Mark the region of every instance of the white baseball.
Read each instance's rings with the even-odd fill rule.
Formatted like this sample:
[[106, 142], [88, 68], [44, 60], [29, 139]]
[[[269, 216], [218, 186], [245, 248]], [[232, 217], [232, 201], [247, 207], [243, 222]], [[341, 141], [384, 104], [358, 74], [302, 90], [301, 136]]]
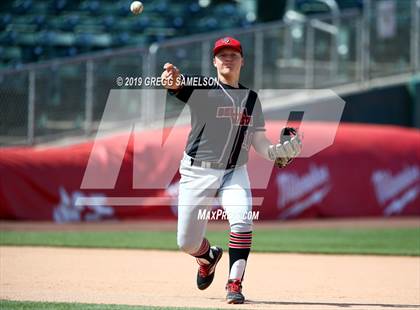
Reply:
[[133, 1], [130, 6], [130, 9], [133, 14], [138, 15], [138, 14], [142, 13], [144, 7], [143, 6], [142, 2], [138, 1]]

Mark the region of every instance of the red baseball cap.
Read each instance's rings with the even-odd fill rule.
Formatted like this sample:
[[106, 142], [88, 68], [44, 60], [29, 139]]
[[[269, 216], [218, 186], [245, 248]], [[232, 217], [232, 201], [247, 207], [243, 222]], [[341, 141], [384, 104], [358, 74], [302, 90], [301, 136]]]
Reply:
[[237, 40], [231, 37], [224, 37], [217, 40], [214, 45], [213, 52], [214, 57], [222, 48], [229, 47], [237, 51], [242, 55], [243, 55], [242, 48], [240, 41]]

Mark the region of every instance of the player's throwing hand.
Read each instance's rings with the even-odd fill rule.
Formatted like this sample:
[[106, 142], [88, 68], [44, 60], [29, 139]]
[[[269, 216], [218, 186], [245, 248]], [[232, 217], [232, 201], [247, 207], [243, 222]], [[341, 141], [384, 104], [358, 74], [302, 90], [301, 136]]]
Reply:
[[176, 90], [180, 88], [180, 72], [178, 68], [172, 64], [170, 63], [166, 63], [163, 67], [164, 70], [161, 75], [162, 84], [165, 88], [169, 89]]

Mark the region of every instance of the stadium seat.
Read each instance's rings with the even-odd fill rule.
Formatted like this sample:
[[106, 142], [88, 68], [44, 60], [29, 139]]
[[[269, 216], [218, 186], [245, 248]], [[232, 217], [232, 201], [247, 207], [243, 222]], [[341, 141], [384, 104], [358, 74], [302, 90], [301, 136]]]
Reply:
[[112, 43], [112, 36], [106, 33], [102, 33], [100, 34], [94, 34], [92, 40], [92, 46], [95, 48], [106, 48], [110, 47]]
[[80, 9], [83, 11], [87, 11], [90, 14], [94, 16], [98, 16], [102, 14], [102, 7], [99, 1], [94, 0], [92, 1], [88, 1], [84, 2], [80, 5]]
[[36, 15], [32, 17], [30, 23], [31, 21], [31, 24], [36, 26], [37, 30], [40, 30], [45, 29], [48, 25], [47, 20], [45, 16], [46, 15]]
[[67, 0], [54, 0], [50, 5], [50, 12], [54, 13], [55, 14], [59, 14], [65, 10], [67, 5]]
[[74, 33], [70, 32], [57, 32], [55, 36], [52, 38], [51, 39], [51, 45], [56, 46], [61, 46], [70, 47], [74, 45], [76, 40], [75, 35]]
[[66, 31], [74, 31], [74, 29], [79, 22], [80, 21], [80, 17], [77, 15], [70, 15], [66, 17], [65, 17], [62, 23], [61, 24], [60, 29]]
[[127, 32], [123, 32], [118, 34], [113, 37], [112, 45], [114, 46], [118, 46], [120, 47], [126, 45], [130, 42], [130, 34]]
[[107, 16], [105, 16], [102, 20], [102, 24], [104, 27], [105, 31], [111, 32], [114, 31], [114, 27], [116, 22], [115, 23], [115, 18], [111, 15]]
[[9, 46], [13, 45], [16, 43], [17, 33], [16, 31], [10, 30], [8, 31], [6, 31], [0, 34], [0, 42], [2, 45]]
[[[11, 2], [5, 1], [0, 2], [0, 47], [2, 47], [2, 55], [10, 55], [20, 56], [20, 62], [13, 57], [13, 63], [9, 56], [4, 59], [0, 56], [0, 65], [17, 65], [23, 62], [28, 62], [59, 57], [68, 57], [95, 50], [128, 46], [142, 46], [174, 37], [232, 27], [245, 26], [250, 24], [234, 4], [212, 4], [204, 10], [196, 0], [157, 0], [146, 3], [145, 13], [135, 16], [130, 12], [129, 7], [132, 0], [80, 0], [76, 1], [66, 0], [12, 0]], [[9, 51], [5, 47], [14, 47]]]
[[148, 27], [149, 27], [151, 23], [150, 19], [146, 16], [142, 18], [139, 18], [133, 22], [131, 26], [131, 30], [136, 31], [142, 31]]
[[12, 11], [14, 13], [20, 15], [27, 13], [32, 7], [32, 1], [30, 0], [16, 0], [18, 1], [14, 1]]
[[165, 2], [161, 2], [157, 3], [153, 8], [153, 11], [159, 13], [164, 14], [168, 12], [169, 8], [168, 9], [168, 4]]
[[55, 31], [44, 31], [40, 33], [39, 34], [37, 38], [38, 43], [44, 46], [54, 45], [54, 41], [56, 40], [57, 34]]
[[18, 60], [22, 57], [22, 53], [20, 47], [16, 46], [12, 46], [14, 47], [0, 47], [0, 57], [3, 61]]
[[93, 37], [95, 37], [91, 34], [85, 33], [81, 33], [77, 35], [76, 34], [75, 44], [76, 46], [87, 47], [91, 47], [93, 44]]
[[0, 30], [2, 31], [6, 29], [7, 25], [11, 23], [12, 21], [12, 15], [10, 14], [5, 14], [0, 17]]
[[177, 18], [173, 19], [172, 26], [178, 29], [183, 27], [184, 25], [184, 19], [181, 17], [175, 17]]
[[72, 46], [73, 47], [71, 47], [67, 49], [66, 50], [66, 56], [71, 57], [75, 56], [79, 53], [78, 52], [77, 48]]
[[33, 58], [37, 59], [41, 57], [44, 52], [44, 50], [42, 46], [35, 46], [32, 51], [32, 52], [34, 56]]
[[131, 12], [128, 5], [124, 3], [119, 3], [116, 11], [117, 15], [122, 16], [127, 16], [132, 13]]
[[198, 13], [201, 9], [200, 5], [196, 2], [191, 3], [188, 7], [189, 13], [193, 14]]
[[48, 3], [46, 2], [40, 1], [36, 1], [34, 2], [31, 8], [31, 13], [34, 14], [48, 14], [49, 9], [48, 8]]
[[19, 32], [16, 38], [16, 44], [26, 46], [32, 46], [36, 44], [38, 35], [37, 33], [29, 32]]

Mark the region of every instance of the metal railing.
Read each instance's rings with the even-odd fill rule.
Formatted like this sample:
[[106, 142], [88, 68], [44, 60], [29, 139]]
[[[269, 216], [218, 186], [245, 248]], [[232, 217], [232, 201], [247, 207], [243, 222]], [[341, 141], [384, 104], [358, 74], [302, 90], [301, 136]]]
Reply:
[[[364, 12], [356, 11], [341, 12], [338, 16], [311, 16], [300, 22], [275, 22], [258, 25], [245, 29], [236, 29], [175, 39], [151, 45], [149, 49], [129, 48], [65, 60], [57, 60], [25, 66], [21, 68], [0, 71], [0, 145], [29, 144], [61, 137], [80, 135], [92, 136], [98, 128], [110, 89], [121, 88], [139, 88], [134, 86], [119, 87], [116, 82], [117, 77], [160, 77], [163, 64], [168, 61], [176, 64], [183, 72], [191, 74], [216, 75], [212, 63], [211, 47], [214, 40], [224, 35], [236, 36], [242, 43], [245, 53], [245, 65], [241, 74], [241, 83], [255, 89], [327, 88], [352, 83], [359, 83], [367, 87], [371, 79], [407, 73], [420, 72], [420, 0], [388, 1], [377, 1], [366, 0]], [[141, 108], [137, 102], [126, 101], [127, 118], [136, 117], [146, 125], [155, 120], [156, 110], [163, 104], [150, 97], [141, 100]], [[166, 107], [167, 117], [177, 114], [180, 105], [170, 104]], [[384, 14], [391, 14], [394, 19], [387, 17], [391, 24], [383, 23]], [[119, 124], [110, 124], [110, 129]], [[381, 3], [394, 3], [387, 6]]]

